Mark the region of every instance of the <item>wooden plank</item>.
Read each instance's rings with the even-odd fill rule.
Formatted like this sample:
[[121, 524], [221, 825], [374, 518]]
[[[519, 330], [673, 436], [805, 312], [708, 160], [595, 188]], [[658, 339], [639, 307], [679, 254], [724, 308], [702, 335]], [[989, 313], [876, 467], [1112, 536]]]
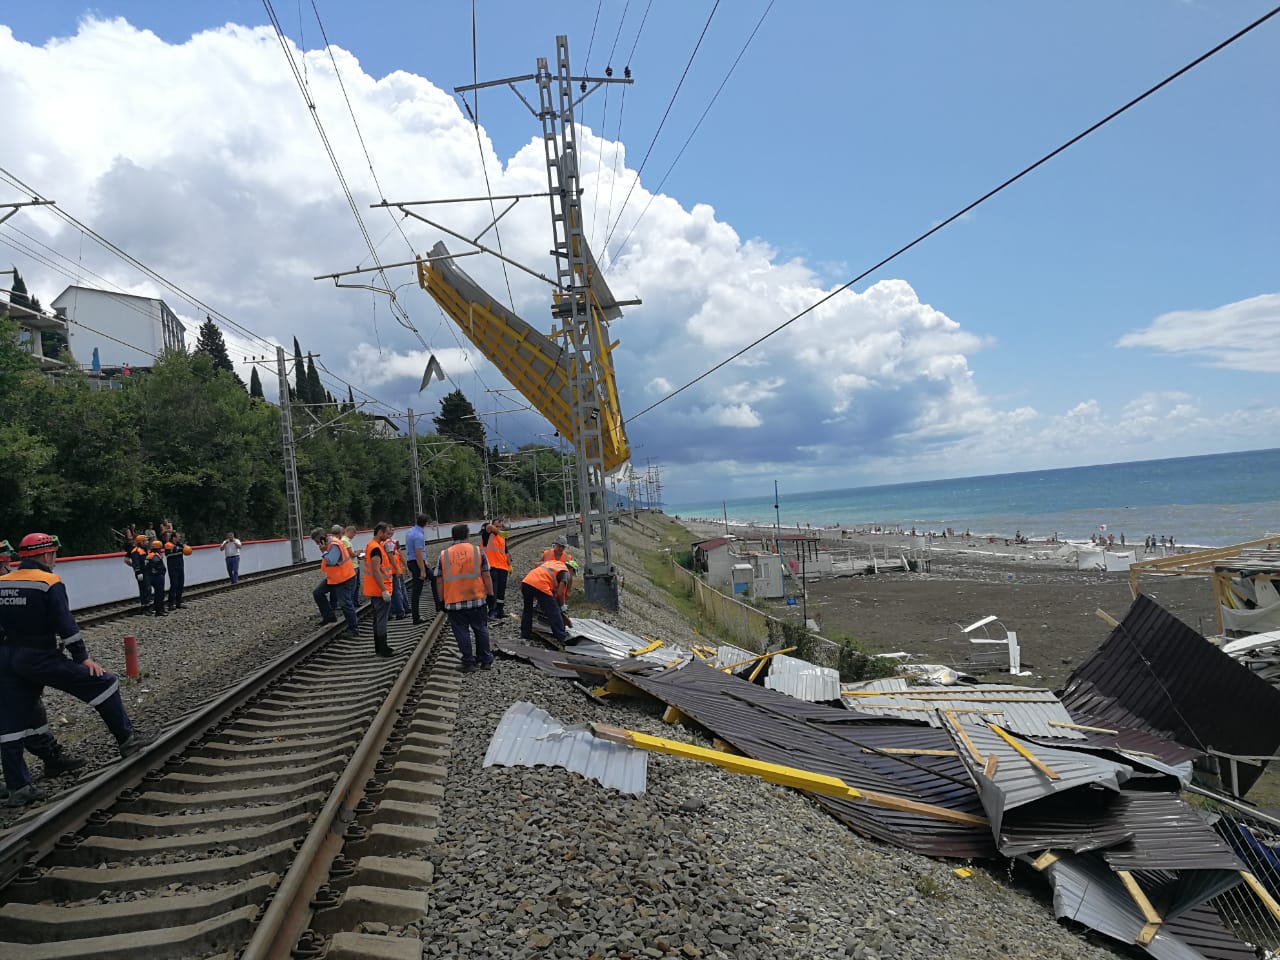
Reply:
[[998, 756], [994, 753], [988, 755], [984, 767], [983, 775], [990, 779], [994, 777], [998, 766]]
[[1066, 722], [1062, 721], [1051, 721], [1046, 722], [1051, 726], [1088, 732], [1094, 732], [1109, 735], [1119, 735], [1117, 730], [1099, 727]]
[[1240, 875], [1253, 892], [1263, 903], [1274, 919], [1280, 920], [1280, 906], [1271, 894], [1250, 871], [1240, 871]]
[[1136, 942], [1143, 945], [1149, 944], [1160, 926], [1162, 919], [1136, 880], [1129, 871], [1117, 871], [1116, 874], [1142, 913], [1146, 923], [1139, 935]]
[[1040, 760], [1027, 748], [998, 726], [994, 724], [988, 724], [988, 727], [1003, 739], [1017, 752], [1027, 760], [1036, 769], [1051, 780], [1059, 779], [1058, 774]]
[[975, 762], [981, 764], [985, 762], [983, 756], [973, 743], [963, 725], [956, 715], [956, 711], [943, 711], [943, 715], [953, 728]]
[[1060, 859], [1059, 855], [1051, 850], [1048, 850], [1035, 859], [1032, 863], [1033, 870], [1042, 871]]
[[685, 722], [689, 719], [682, 711], [673, 706], [668, 706], [662, 715], [663, 722], [670, 724], [677, 724]]
[[1095, 611], [1095, 616], [1102, 620], [1108, 625], [1113, 628], [1120, 626], [1120, 621], [1105, 611], [1098, 607]]

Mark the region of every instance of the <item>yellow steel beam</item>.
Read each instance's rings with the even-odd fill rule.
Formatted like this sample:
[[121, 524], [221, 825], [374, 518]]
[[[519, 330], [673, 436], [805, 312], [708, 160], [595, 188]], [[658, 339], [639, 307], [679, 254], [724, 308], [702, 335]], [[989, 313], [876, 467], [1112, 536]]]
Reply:
[[762, 761], [594, 722], [591, 728], [596, 737], [655, 752], [711, 763], [732, 773], [756, 776], [769, 782], [798, 789], [853, 801], [865, 802], [888, 809], [914, 813], [935, 819], [967, 825], [982, 826], [989, 824], [985, 818], [939, 806], [851, 786], [842, 779], [793, 767]]
[[796, 648], [795, 646], [754, 656], [728, 665], [720, 668], [723, 672], [730, 672], [738, 668], [782, 654], [793, 652]]
[[1280, 906], [1264, 885], [1250, 871], [1240, 871], [1240, 875], [1253, 893], [1260, 899], [1274, 919], [1280, 920]]
[[661, 640], [653, 639], [648, 644], [643, 647], [628, 651], [628, 656], [634, 657], [649, 653], [666, 645]]

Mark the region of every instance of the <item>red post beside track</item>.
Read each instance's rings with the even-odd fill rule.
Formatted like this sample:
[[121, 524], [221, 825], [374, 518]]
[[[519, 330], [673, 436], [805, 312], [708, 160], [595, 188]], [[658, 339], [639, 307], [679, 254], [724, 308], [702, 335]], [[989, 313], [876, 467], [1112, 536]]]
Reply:
[[137, 680], [139, 676], [139, 664], [136, 636], [124, 636], [124, 643], [126, 675], [131, 679]]

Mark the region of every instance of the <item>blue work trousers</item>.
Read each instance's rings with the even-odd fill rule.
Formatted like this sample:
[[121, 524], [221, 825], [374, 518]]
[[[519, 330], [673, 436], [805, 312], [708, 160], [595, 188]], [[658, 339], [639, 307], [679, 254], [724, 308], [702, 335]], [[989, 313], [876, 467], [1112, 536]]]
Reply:
[[165, 573], [150, 573], [146, 575], [151, 590], [153, 601], [153, 613], [157, 616], [162, 615], [165, 611], [166, 587], [165, 589], [166, 577]]
[[[487, 607], [483, 605], [460, 609], [446, 609], [446, 613], [461, 655], [463, 664], [467, 666], [492, 663], [493, 659], [490, 644]], [[475, 641], [473, 654], [472, 633]]]
[[76, 697], [96, 709], [119, 744], [123, 743], [133, 731], [123, 706], [117, 678], [109, 672], [99, 677], [92, 676], [84, 665], [73, 661], [60, 651], [3, 646], [0, 650], [0, 760], [6, 785], [13, 792], [31, 783], [31, 776], [23, 758], [23, 742], [36, 730], [31, 726], [37, 716], [36, 710], [45, 686], [53, 687]]
[[548, 623], [553, 637], [560, 642], [568, 638], [559, 605], [553, 596], [539, 590], [527, 583], [521, 582], [523, 602], [520, 635], [522, 639], [533, 640], [533, 613], [534, 603], [538, 605]]
[[403, 577], [399, 575], [393, 575], [393, 582], [390, 615], [398, 620], [409, 613], [409, 600], [404, 586]]

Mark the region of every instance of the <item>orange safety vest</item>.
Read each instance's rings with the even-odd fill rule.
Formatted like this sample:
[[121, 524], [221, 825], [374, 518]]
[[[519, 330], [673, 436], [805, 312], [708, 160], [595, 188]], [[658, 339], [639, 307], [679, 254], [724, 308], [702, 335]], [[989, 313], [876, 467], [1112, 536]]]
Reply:
[[573, 557], [566, 548], [559, 558], [555, 557], [555, 547], [544, 550], [542, 557], [542, 561], [547, 562], [555, 562], [563, 564], [567, 564]]
[[551, 596], [556, 596], [560, 592], [564, 592], [562, 588], [567, 585], [558, 584], [557, 573], [568, 569], [566, 565], [557, 561], [548, 561], [537, 566], [526, 575], [522, 582], [528, 584], [535, 589]]
[[485, 548], [486, 557], [492, 570], [511, 570], [510, 558], [507, 552], [505, 537], [498, 533], [490, 533], [488, 544]]
[[345, 583], [355, 576], [355, 569], [350, 553], [340, 539], [331, 534], [325, 548], [326, 552], [335, 545], [339, 547], [341, 559], [338, 565], [329, 566], [324, 555], [321, 559], [321, 569], [324, 573], [328, 584], [335, 585]]
[[390, 540], [386, 543], [390, 545], [389, 554], [389, 559], [392, 569], [393, 575], [398, 575], [403, 577], [405, 571], [403, 558], [397, 542]]
[[[383, 592], [390, 592], [392, 588], [390, 565], [386, 559], [387, 555], [385, 544], [380, 544], [375, 541], [370, 541], [365, 552], [363, 595], [373, 597], [381, 597]], [[378, 551], [384, 558], [383, 565], [381, 569], [374, 557], [374, 551]], [[382, 569], [387, 570], [384, 576]]]
[[482, 575], [482, 549], [474, 544], [459, 542], [442, 551], [439, 558], [442, 599], [446, 607], [485, 598], [486, 590]]

